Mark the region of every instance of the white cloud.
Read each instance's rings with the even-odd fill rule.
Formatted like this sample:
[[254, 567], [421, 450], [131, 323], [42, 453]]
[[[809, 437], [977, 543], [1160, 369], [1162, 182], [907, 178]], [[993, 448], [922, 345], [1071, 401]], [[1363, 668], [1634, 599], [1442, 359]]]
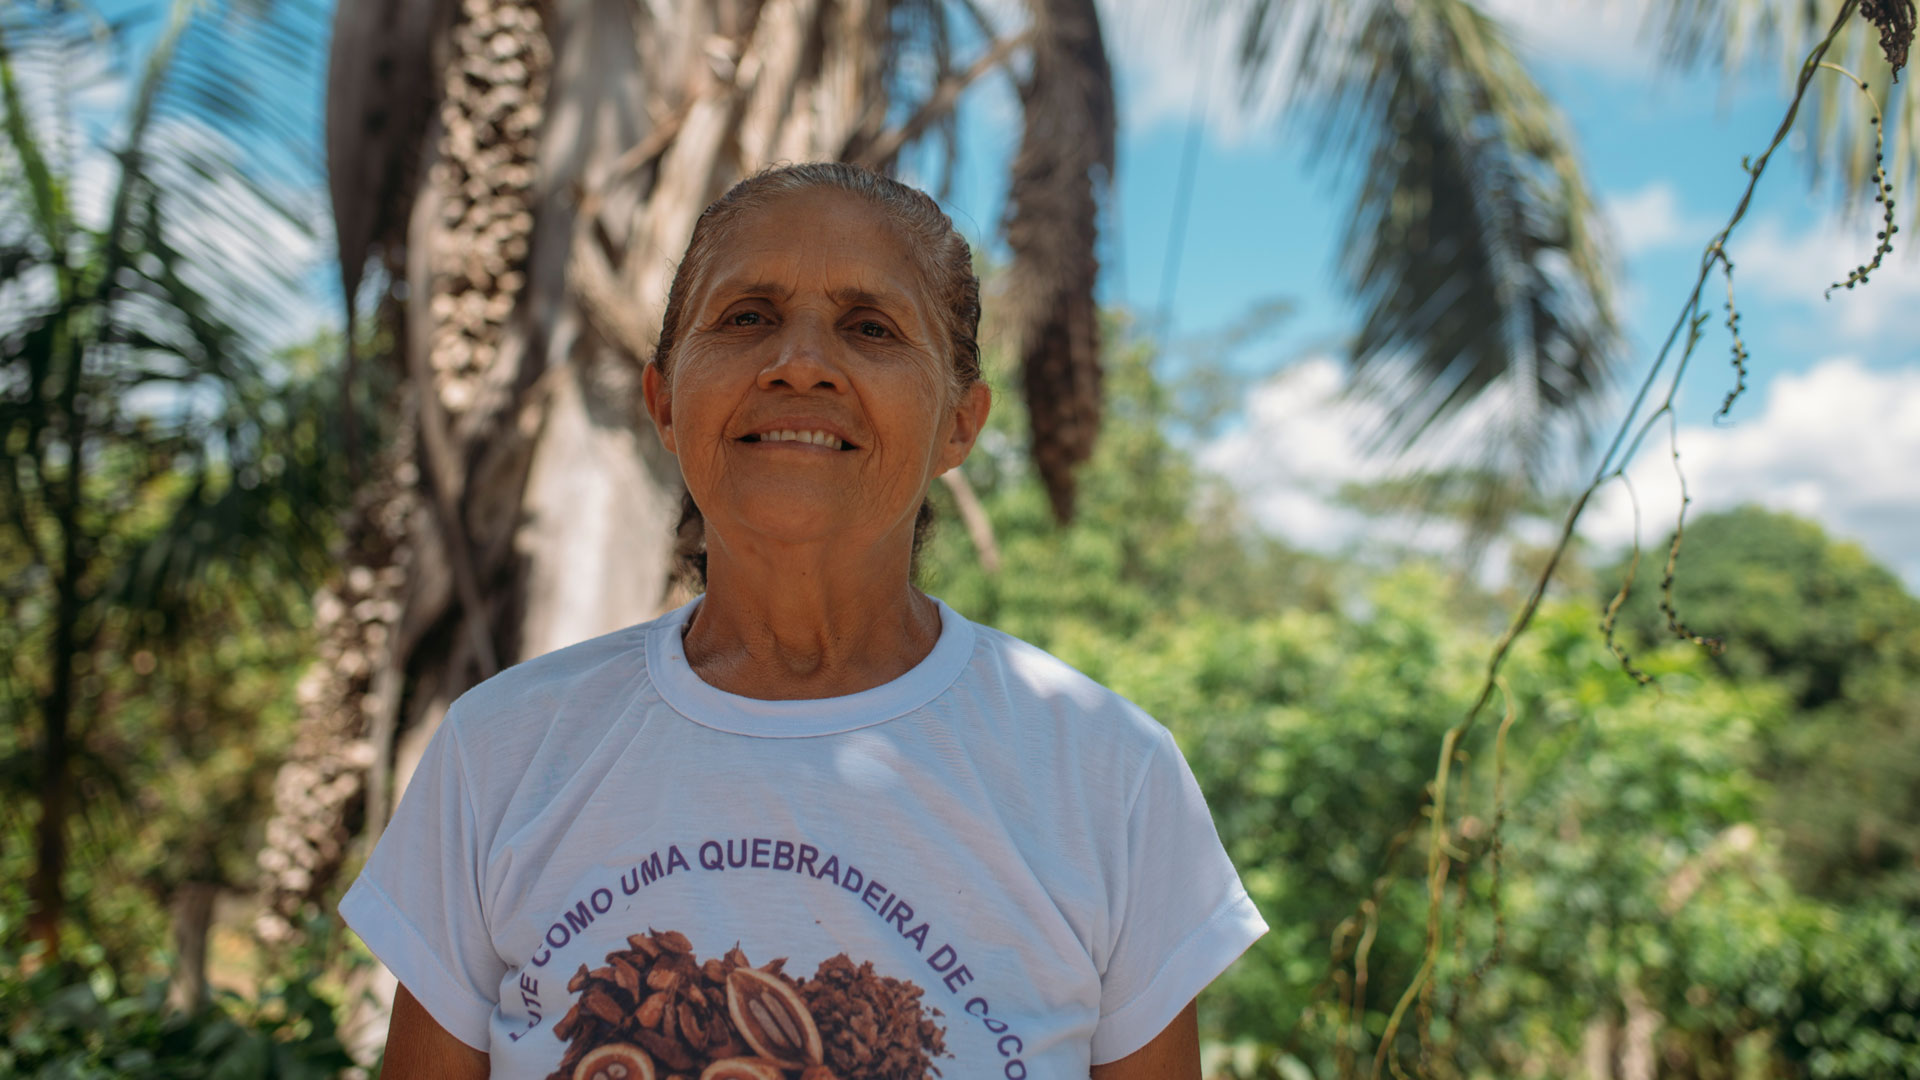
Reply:
[[[1172, 4], [1149, 0], [1100, 0], [1103, 31], [1120, 86], [1121, 123], [1133, 131], [1146, 131], [1162, 124], [1185, 124], [1200, 105], [1207, 131], [1217, 140], [1233, 146], [1272, 131], [1283, 99], [1276, 76], [1247, 100], [1238, 56], [1242, 13], [1229, 4], [1210, 14], [1207, 5]], [[1289, 65], [1282, 61], [1269, 65], [1270, 72], [1284, 72]]]
[[1365, 524], [1361, 515], [1331, 502], [1342, 483], [1373, 476], [1357, 437], [1366, 419], [1332, 401], [1345, 384], [1345, 374], [1338, 362], [1321, 356], [1295, 365], [1255, 390], [1248, 401], [1244, 426], [1208, 442], [1200, 454], [1201, 465], [1227, 478], [1246, 500], [1259, 524], [1298, 545], [1319, 550], [1335, 550], [1347, 546]]
[[[1731, 426], [1681, 426], [1677, 440], [1692, 502], [1690, 515], [1752, 502], [1811, 518], [1836, 535], [1857, 541], [1915, 588], [1920, 588], [1920, 370], [1873, 371], [1852, 357], [1832, 357], [1804, 373], [1781, 375], [1767, 386], [1761, 415]], [[1679, 482], [1669, 457], [1666, 430], [1657, 428], [1628, 472], [1642, 509], [1641, 544], [1658, 545], [1668, 533], [1680, 502]], [[1633, 539], [1633, 512], [1627, 490], [1617, 482], [1601, 494], [1582, 521], [1582, 534], [1605, 545], [1626, 545]]]
[[1898, 246], [1863, 287], [1834, 289], [1830, 298], [1822, 300], [1829, 286], [1845, 279], [1849, 271], [1870, 258], [1881, 221], [1863, 214], [1851, 222], [1829, 213], [1805, 229], [1791, 233], [1774, 217], [1755, 222], [1750, 231], [1737, 231], [1727, 245], [1736, 267], [1735, 287], [1753, 298], [1802, 304], [1812, 312], [1826, 338], [1848, 344], [1911, 347], [1912, 341], [1906, 330], [1920, 298], [1920, 265]]
[[1240, 424], [1200, 447], [1199, 464], [1225, 478], [1241, 495], [1255, 520], [1263, 527], [1297, 545], [1316, 551], [1344, 551], [1383, 541], [1391, 548], [1407, 547], [1434, 552], [1456, 550], [1465, 536], [1457, 523], [1411, 515], [1370, 516], [1342, 504], [1338, 497], [1343, 485], [1373, 483], [1414, 472], [1483, 463], [1487, 436], [1515, 407], [1502, 386], [1494, 386], [1404, 456], [1370, 453], [1367, 436], [1379, 429], [1386, 414], [1378, 404], [1341, 397], [1349, 384], [1345, 365], [1332, 357], [1318, 356], [1293, 365], [1252, 391]]
[[1617, 73], [1650, 74], [1656, 67], [1656, 50], [1640, 35], [1648, 0], [1481, 0], [1481, 7], [1501, 22], [1509, 31], [1529, 60], [1567, 63]]
[[[1852, 357], [1834, 357], [1801, 374], [1781, 375], [1766, 386], [1760, 415], [1730, 426], [1682, 426], [1678, 439], [1695, 514], [1752, 502], [1809, 517], [1837, 536], [1858, 541], [1916, 588], [1920, 588], [1920, 370], [1873, 371]], [[1365, 454], [1363, 435], [1379, 417], [1373, 406], [1338, 401], [1347, 379], [1340, 362], [1323, 356], [1291, 367], [1250, 395], [1241, 426], [1200, 447], [1201, 465], [1229, 480], [1259, 525], [1298, 546], [1322, 552], [1350, 551], [1377, 540], [1438, 552], [1455, 548], [1458, 534], [1446, 523], [1371, 518], [1337, 502], [1342, 484], [1380, 480], [1394, 473], [1392, 462]], [[1670, 464], [1665, 429], [1655, 430], [1628, 472], [1641, 503], [1641, 543], [1661, 543], [1679, 506], [1679, 486]], [[1605, 547], [1626, 546], [1633, 538], [1633, 512], [1625, 488], [1616, 481], [1589, 506], [1580, 526], [1584, 536]]]
[[1705, 219], [1689, 215], [1681, 207], [1678, 192], [1670, 182], [1660, 179], [1628, 193], [1607, 196], [1603, 201], [1603, 209], [1623, 256], [1630, 257], [1676, 245], [1702, 246], [1713, 233], [1714, 225]]

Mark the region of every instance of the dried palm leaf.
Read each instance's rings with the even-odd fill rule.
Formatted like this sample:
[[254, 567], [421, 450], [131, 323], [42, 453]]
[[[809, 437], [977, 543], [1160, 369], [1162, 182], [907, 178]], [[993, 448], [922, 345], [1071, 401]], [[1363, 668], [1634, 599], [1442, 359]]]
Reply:
[[1031, 452], [1060, 522], [1072, 518], [1074, 496], [1073, 468], [1090, 457], [1099, 426], [1101, 399], [1100, 346], [1095, 299], [1098, 202], [1111, 178], [1115, 154], [1115, 112], [1113, 80], [1093, 0], [1032, 0], [1032, 72], [1021, 89], [1025, 127], [1012, 170], [1004, 232], [1014, 258], [1008, 272], [1009, 324], [1014, 328], [1031, 426]]
[[1877, 29], [1882, 52], [1893, 71], [1893, 77], [1897, 80], [1899, 70], [1905, 66], [1915, 31], [1915, 9], [1912, 0], [1862, 0], [1860, 14]]
[[457, 10], [453, 0], [398, 4], [382, 0], [340, 0], [334, 14], [327, 89], [325, 130], [328, 179], [339, 249], [342, 287], [351, 307], [368, 258], [378, 251], [396, 266], [423, 154], [423, 142], [441, 95], [441, 81], [434, 54]]
[[381, 0], [340, 0], [334, 12], [326, 101], [325, 135], [328, 176], [346, 318], [345, 412], [349, 466], [357, 475], [358, 437], [352, 426], [354, 388], [359, 379], [356, 337], [357, 294], [368, 258], [378, 249], [389, 267], [403, 265], [407, 218], [422, 161], [422, 144], [440, 97], [439, 67], [432, 58], [457, 9], [453, 0], [392, 3]]

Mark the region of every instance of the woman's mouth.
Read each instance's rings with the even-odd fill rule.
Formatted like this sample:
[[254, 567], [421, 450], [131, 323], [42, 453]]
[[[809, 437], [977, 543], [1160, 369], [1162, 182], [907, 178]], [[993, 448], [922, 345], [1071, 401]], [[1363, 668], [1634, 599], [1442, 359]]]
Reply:
[[795, 442], [809, 444], [835, 450], [852, 450], [858, 448], [853, 445], [828, 432], [813, 430], [788, 430], [784, 429], [743, 436], [739, 441], [751, 443]]

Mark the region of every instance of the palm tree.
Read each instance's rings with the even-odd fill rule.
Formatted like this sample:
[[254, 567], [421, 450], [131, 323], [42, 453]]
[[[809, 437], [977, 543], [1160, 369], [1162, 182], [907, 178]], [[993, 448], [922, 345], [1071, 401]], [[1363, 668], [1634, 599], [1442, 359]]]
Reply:
[[[1034, 459], [1062, 518], [1072, 513], [1072, 468], [1088, 456], [1099, 421], [1100, 364], [1093, 298], [1095, 219], [1114, 164], [1114, 84], [1094, 0], [1027, 0], [1008, 16], [972, 0], [722, 0], [712, 3], [611, 0], [338, 0], [326, 98], [329, 172], [348, 308], [373, 303], [395, 344], [382, 359], [400, 378], [398, 436], [364, 487], [348, 567], [322, 605], [323, 662], [308, 679], [308, 750], [284, 772], [266, 851], [269, 936], [283, 936], [339, 869], [354, 807], [377, 832], [395, 798], [392, 789], [454, 696], [507, 663], [645, 618], [667, 605], [679, 480], [635, 400], [671, 269], [699, 209], [735, 180], [772, 161], [832, 158], [892, 169], [908, 144], [943, 135], [952, 154], [955, 107], [980, 78], [1011, 78], [1026, 116], [1001, 226], [1013, 259], [998, 306], [1021, 360]], [[1595, 211], [1564, 126], [1495, 23], [1471, 0], [1240, 1], [1215, 12], [1238, 21], [1249, 78], [1281, 71], [1326, 160], [1358, 166], [1342, 270], [1367, 314], [1351, 348], [1357, 387], [1388, 406], [1382, 448], [1413, 446], [1478, 403], [1496, 419], [1482, 430], [1488, 476], [1530, 476], [1565, 435], [1582, 435], [1615, 357], [1616, 335]], [[1739, 4], [1670, 0], [1695, 21]]]
[[[345, 294], [356, 306], [369, 258], [380, 257], [375, 304], [395, 328], [389, 362], [404, 382], [399, 442], [373, 472], [355, 535], [374, 536], [322, 606], [326, 664], [309, 678], [309, 752], [287, 767], [263, 859], [272, 911], [261, 930], [280, 937], [338, 869], [361, 774], [369, 828], [385, 821], [396, 757], [404, 764], [455, 695], [503, 665], [651, 615], [666, 604], [679, 479], [634, 400], [675, 259], [699, 209], [736, 179], [772, 161], [830, 158], [892, 169], [908, 144], [944, 133], [951, 154], [955, 109], [966, 88], [985, 76], [1012, 79], [1027, 120], [1009, 180], [1004, 236], [1013, 257], [997, 306], [1020, 356], [1035, 460], [1063, 520], [1072, 513], [1072, 469], [1089, 455], [1100, 417], [1099, 345], [1093, 297], [1097, 208], [1114, 165], [1114, 81], [1093, 0], [1030, 0], [1005, 27], [975, 3], [934, 0], [761, 0], [643, 5], [612, 0], [439, 0], [407, 5], [341, 0], [335, 15], [326, 140]], [[1537, 461], [1556, 422], [1581, 422], [1606, 374], [1615, 336], [1590, 200], [1559, 121], [1492, 23], [1466, 0], [1250, 7], [1243, 10], [1248, 71], [1298, 62], [1297, 98], [1321, 117], [1321, 141], [1336, 148], [1352, 124], [1367, 145], [1345, 268], [1370, 313], [1353, 354], [1363, 383], [1393, 406], [1386, 442], [1401, 446], [1490, 393], [1504, 400], [1503, 460], [1509, 470]], [[1309, 32], [1297, 53], [1275, 44], [1300, 26]]]
[[[85, 739], [105, 708], [93, 678], [108, 650], [163, 645], [196, 610], [196, 590], [215, 572], [245, 578], [258, 571], [290, 582], [319, 579], [325, 539], [314, 515], [345, 490], [324, 438], [292, 437], [313, 402], [262, 363], [272, 318], [297, 292], [298, 264], [278, 241], [303, 229], [264, 176], [223, 152], [231, 137], [259, 137], [261, 117], [249, 110], [230, 77], [204, 78], [219, 56], [262, 46], [258, 23], [211, 24], [182, 1], [169, 6], [142, 72], [129, 83], [112, 153], [85, 134], [93, 120], [73, 104], [102, 26], [77, 4], [13, 5], [0, 12], [0, 439], [9, 457], [0, 474], [0, 515], [5, 521], [8, 671], [0, 695], [33, 760], [6, 762], [5, 773], [36, 808], [27, 935], [56, 957], [65, 910], [70, 824], [86, 811], [79, 784], [90, 776], [106, 792], [116, 785]], [[96, 166], [110, 176], [99, 214], [89, 209], [85, 173]]]

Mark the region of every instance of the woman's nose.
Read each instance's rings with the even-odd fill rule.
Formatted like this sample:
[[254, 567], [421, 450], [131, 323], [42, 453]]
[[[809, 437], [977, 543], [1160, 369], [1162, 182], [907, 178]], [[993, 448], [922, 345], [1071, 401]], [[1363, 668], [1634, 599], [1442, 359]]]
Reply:
[[809, 318], [798, 318], [790, 320], [777, 339], [775, 355], [759, 374], [758, 383], [762, 389], [778, 388], [839, 390], [845, 387], [845, 378], [833, 355], [834, 341], [831, 328]]

